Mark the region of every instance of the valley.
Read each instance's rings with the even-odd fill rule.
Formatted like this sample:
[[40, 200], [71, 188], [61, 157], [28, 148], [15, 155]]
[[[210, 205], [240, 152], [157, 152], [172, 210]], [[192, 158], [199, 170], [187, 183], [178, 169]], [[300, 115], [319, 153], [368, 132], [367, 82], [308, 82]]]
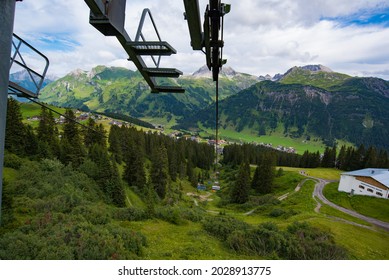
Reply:
[[[239, 73], [226, 66], [220, 77], [220, 128], [223, 136], [229, 140], [237, 141], [244, 140], [267, 143], [289, 147], [294, 147], [300, 155], [306, 150], [323, 150], [326, 145], [332, 146], [334, 143], [358, 146], [362, 144], [366, 146], [373, 145], [379, 148], [388, 149], [387, 142], [380, 139], [387, 139], [389, 133], [387, 108], [389, 104], [389, 86], [387, 81], [375, 78], [357, 78], [334, 72], [321, 64], [292, 68], [284, 74], [268, 78]], [[152, 95], [138, 73], [121, 68], [111, 68], [99, 66], [89, 71], [77, 70], [43, 88], [40, 100], [58, 106], [77, 108], [84, 111], [91, 111], [117, 113], [141, 119], [154, 124], [162, 124], [166, 130], [183, 130], [193, 135], [199, 134], [203, 137], [213, 137], [215, 124], [214, 85], [206, 68], [202, 68], [190, 75], [177, 79], [178, 85], [186, 88], [186, 94], [168, 94]], [[163, 81], [168, 84], [174, 82], [167, 79]]]
[[[388, 223], [389, 200], [361, 196], [356, 197], [336, 191], [342, 171], [371, 167], [389, 168], [389, 159], [383, 138], [371, 136], [379, 130], [380, 135], [386, 136], [387, 81], [351, 78], [320, 67], [292, 69], [276, 81], [264, 80], [228, 69], [222, 76], [220, 111], [220, 137], [225, 141], [219, 163], [215, 164], [214, 146], [207, 144], [214, 139], [214, 101], [212, 95], [212, 83], [201, 69], [191, 77], [184, 78], [180, 83], [187, 83], [187, 95], [151, 95], [138, 73], [123, 69], [100, 66], [89, 72], [77, 71], [46, 86], [40, 101], [48, 102], [50, 108], [64, 115], [63, 119], [36, 104], [9, 101], [5, 162], [3, 218], [4, 225], [0, 231], [0, 259], [141, 259], [145, 260], [174, 259], [199, 260], [256, 259], [388, 259], [389, 232], [383, 228], [325, 204], [317, 191], [320, 184], [325, 198], [345, 208]], [[326, 79], [332, 80], [327, 87], [319, 84]], [[316, 78], [315, 87], [305, 82]], [[83, 127], [72, 123], [75, 118]]]

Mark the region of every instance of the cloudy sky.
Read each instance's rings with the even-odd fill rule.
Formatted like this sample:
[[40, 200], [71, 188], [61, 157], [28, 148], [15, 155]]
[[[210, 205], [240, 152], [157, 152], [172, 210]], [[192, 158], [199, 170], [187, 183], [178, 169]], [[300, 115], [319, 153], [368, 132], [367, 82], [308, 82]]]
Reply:
[[[385, 0], [227, 0], [223, 1], [232, 5], [231, 12], [225, 16], [224, 38], [225, 42], [224, 57], [228, 59], [228, 65], [237, 71], [258, 75], [285, 73], [290, 67], [311, 64], [322, 64], [338, 72], [346, 73], [353, 76], [375, 76], [389, 80], [389, 1]], [[25, 0], [16, 4], [16, 10], [14, 32], [44, 53], [50, 60], [49, 74], [61, 76], [77, 68], [88, 70], [97, 65], [122, 66], [135, 70], [115, 37], [105, 37], [89, 24], [89, 9], [83, 0]], [[162, 58], [161, 67], [177, 67], [186, 74], [191, 74], [205, 64], [205, 57], [201, 52], [191, 50], [190, 39], [187, 25], [183, 17], [184, 5], [182, 0], [128, 0], [126, 10], [126, 29], [131, 38], [135, 37], [142, 10], [146, 8], [150, 8], [163, 40], [168, 42], [178, 51], [177, 55]], [[156, 38], [146, 22], [145, 35], [150, 40]], [[201, 16], [208, 1], [200, 0]]]

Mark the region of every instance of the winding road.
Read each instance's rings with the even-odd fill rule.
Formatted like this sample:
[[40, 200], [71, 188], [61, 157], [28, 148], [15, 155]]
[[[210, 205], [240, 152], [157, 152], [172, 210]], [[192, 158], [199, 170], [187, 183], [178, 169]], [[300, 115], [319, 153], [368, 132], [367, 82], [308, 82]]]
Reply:
[[[379, 227], [387, 231], [389, 231], [389, 223], [385, 222], [369, 217], [360, 214], [354, 211], [344, 208], [329, 201], [323, 194], [323, 190], [326, 184], [327, 184], [334, 181], [325, 180], [320, 178], [317, 178], [309, 176], [304, 173], [300, 172], [300, 174], [305, 176], [316, 181], [315, 188], [313, 193], [313, 197], [318, 199], [320, 201], [315, 209], [316, 212], [319, 212], [321, 206], [320, 202], [340, 211], [347, 214], [360, 219], [378, 227]], [[362, 225], [355, 223], [351, 223], [359, 226], [363, 226]]]

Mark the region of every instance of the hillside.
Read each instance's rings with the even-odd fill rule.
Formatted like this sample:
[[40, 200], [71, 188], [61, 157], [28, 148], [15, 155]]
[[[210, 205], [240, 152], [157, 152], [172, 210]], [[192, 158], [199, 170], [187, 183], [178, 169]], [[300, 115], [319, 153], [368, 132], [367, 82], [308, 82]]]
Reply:
[[[156, 133], [146, 133], [131, 127], [111, 126], [107, 140], [101, 127], [91, 117], [86, 125], [92, 129], [82, 129], [67, 119], [59, 130], [52, 115], [42, 109], [39, 124], [35, 130], [22, 122], [22, 114], [17, 101], [9, 98], [6, 146], [2, 214], [2, 226], [0, 230], [0, 259], [72, 259], [152, 259], [253, 259], [388, 259], [388, 233], [367, 223], [325, 206], [317, 213], [317, 201], [312, 197], [315, 182], [302, 176], [300, 168], [276, 171], [272, 157], [277, 156], [274, 150], [253, 145], [234, 145], [243, 152], [230, 150], [228, 154], [237, 157], [251, 158], [262, 165], [250, 167], [249, 163], [223, 164], [217, 173], [213, 170], [214, 148], [207, 144], [189, 140], [172, 138]], [[313, 177], [337, 179], [341, 171], [333, 169], [303, 169]], [[375, 201], [362, 200], [370, 209], [379, 204], [386, 221], [388, 204]], [[219, 192], [210, 191], [216, 179], [221, 187]], [[65, 110], [67, 117], [72, 119], [76, 116], [72, 110]], [[206, 190], [197, 190], [197, 183], [201, 183]], [[224, 160], [233, 159], [225, 154]], [[298, 155], [283, 154], [292, 158]]]
[[[293, 67], [284, 74], [265, 78], [239, 73], [228, 67], [224, 68], [220, 76], [220, 125], [226, 135], [245, 134], [244, 138], [261, 136], [265, 135], [284, 139], [293, 146], [313, 138], [312, 148], [323, 142], [328, 145], [332, 145], [335, 139], [355, 144], [375, 145], [379, 148], [389, 149], [389, 144], [384, 141], [388, 136], [388, 82], [377, 78], [355, 78], [334, 71], [322, 65], [308, 65], [301, 67]], [[214, 129], [215, 119], [215, 84], [212, 80], [208, 69], [204, 66], [191, 75], [184, 76], [177, 80], [178, 84], [186, 89], [186, 94], [152, 94], [139, 73], [122, 68], [99, 66], [89, 71], [76, 70], [44, 88], [40, 99], [51, 104], [101, 112], [117, 113], [143, 119], [152, 122], [161, 122], [170, 126], [177, 124], [175, 128], [200, 132], [205, 129], [207, 136]], [[173, 83], [173, 80], [165, 79], [162, 83]]]
[[[150, 90], [139, 73], [122, 68], [99, 66], [89, 71], [76, 70], [43, 89], [40, 99], [45, 102], [60, 106], [64, 106], [102, 112], [112, 112], [130, 115], [135, 117], [164, 118], [181, 117], [189, 113], [205, 107], [212, 103], [215, 99], [214, 92], [215, 85], [208, 76], [209, 71], [203, 67], [192, 75], [180, 78], [176, 81], [187, 90], [185, 94], [150, 94]], [[232, 95], [250, 86], [258, 81], [256, 77], [238, 73], [231, 69], [227, 69], [221, 74], [220, 83], [220, 95], [222, 99]], [[162, 83], [172, 84], [174, 80], [164, 79]]]
[[309, 85], [325, 89], [329, 89], [333, 86], [341, 84], [352, 77], [347, 75], [340, 73], [335, 72], [328, 68], [322, 65], [309, 65], [301, 67], [294, 67], [288, 70], [279, 80], [280, 83], [285, 84], [294, 84]]
[[[263, 135], [281, 130], [284, 136], [295, 138], [305, 137], [309, 138], [313, 136], [319, 137], [329, 144], [336, 138], [357, 144], [374, 145], [381, 148], [389, 149], [389, 145], [386, 140], [389, 136], [389, 116], [388, 112], [389, 104], [389, 82], [375, 78], [348, 78], [342, 83], [333, 86], [328, 90], [316, 87], [294, 83], [286, 84], [269, 81], [261, 82], [243, 91], [220, 102], [221, 127], [238, 131], [249, 130], [258, 135]], [[198, 123], [207, 128], [214, 127], [215, 120], [213, 107], [209, 107], [182, 120], [179, 127], [188, 129], [194, 123]]]

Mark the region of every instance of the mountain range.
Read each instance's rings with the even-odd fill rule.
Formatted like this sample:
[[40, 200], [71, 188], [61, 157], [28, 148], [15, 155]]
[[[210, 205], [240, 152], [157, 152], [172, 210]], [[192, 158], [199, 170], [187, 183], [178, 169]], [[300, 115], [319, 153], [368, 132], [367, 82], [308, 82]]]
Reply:
[[[35, 93], [37, 89], [37, 87], [34, 82], [27, 70], [22, 70], [10, 74], [9, 79], [11, 81], [21, 86], [22, 87]], [[46, 76], [42, 84], [42, 88], [58, 79], [57, 77], [53, 76]], [[35, 80], [35, 82], [39, 82], [40, 80], [37, 76], [33, 76]], [[35, 75], [32, 72], [31, 75]]]
[[[136, 117], [165, 118], [182, 117], [192, 112], [206, 107], [215, 101], [215, 85], [209, 77], [209, 69], [202, 68], [191, 76], [184, 76], [176, 81], [169, 79], [160, 80], [160, 84], [170, 84], [177, 83], [181, 86], [186, 88], [186, 94], [151, 94], [149, 89], [139, 72], [115, 67], [98, 66], [90, 71], [75, 70], [64, 77], [45, 87], [42, 91], [40, 99], [53, 105], [73, 107], [88, 110], [126, 114]], [[225, 68], [222, 72], [220, 78], [220, 100], [235, 94], [259, 81], [258, 77], [245, 74], [237, 73], [230, 68]]]
[[[237, 131], [249, 130], [256, 135], [264, 135], [280, 130], [284, 137], [303, 138], [317, 137], [329, 145], [337, 138], [356, 144], [374, 145], [381, 148], [389, 149], [389, 82], [378, 78], [358, 78], [335, 72], [323, 65], [308, 65], [301, 67], [293, 67], [283, 74], [260, 76], [239, 73], [229, 67], [224, 67], [221, 73], [219, 85], [220, 89], [220, 124], [222, 128]], [[99, 66], [89, 71], [76, 70], [48, 85], [42, 90], [40, 99], [51, 104], [78, 108], [88, 110], [126, 114], [139, 118], [161, 118], [176, 123], [176, 128], [191, 130], [213, 128], [215, 123], [215, 85], [207, 68], [203, 67], [191, 75], [184, 76], [174, 81], [169, 79], [162, 80], [161, 83], [171, 84], [175, 83], [187, 89], [185, 94], [152, 94], [139, 73], [122, 68]]]

